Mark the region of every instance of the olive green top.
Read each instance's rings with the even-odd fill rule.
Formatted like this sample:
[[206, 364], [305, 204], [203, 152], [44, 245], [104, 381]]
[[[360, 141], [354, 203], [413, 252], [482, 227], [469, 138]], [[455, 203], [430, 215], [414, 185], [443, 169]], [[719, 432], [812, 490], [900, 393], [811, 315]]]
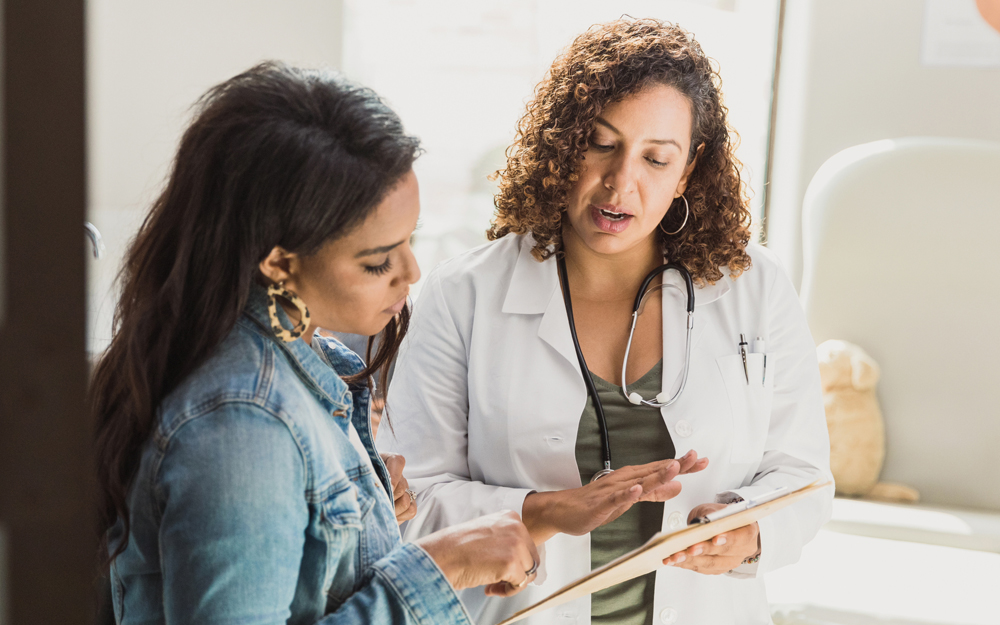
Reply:
[[[606, 419], [611, 451], [613, 469], [674, 458], [675, 448], [658, 409], [630, 404], [619, 388], [591, 373]], [[617, 519], [591, 532], [591, 567], [597, 568], [640, 546], [662, 528], [663, 503], [645, 502], [635, 505]], [[655, 572], [615, 585], [593, 594], [591, 600], [591, 622], [595, 624], [642, 625], [652, 624]], [[592, 401], [589, 397], [581, 418], [576, 444], [576, 457], [582, 481], [585, 485], [603, 466], [600, 430]], [[647, 398], [655, 397], [661, 390], [662, 361], [628, 388]]]

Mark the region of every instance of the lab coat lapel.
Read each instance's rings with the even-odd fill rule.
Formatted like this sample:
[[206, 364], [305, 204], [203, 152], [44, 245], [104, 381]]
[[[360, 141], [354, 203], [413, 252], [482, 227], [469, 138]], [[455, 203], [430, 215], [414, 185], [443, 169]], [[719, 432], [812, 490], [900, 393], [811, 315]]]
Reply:
[[522, 239], [520, 252], [515, 266], [504, 302], [503, 312], [510, 314], [543, 314], [538, 327], [538, 337], [573, 365], [574, 369], [580, 369], [574, 347], [559, 283], [555, 256], [538, 263], [530, 253], [535, 241], [532, 237], [527, 236]]
[[[680, 385], [685, 362], [686, 316], [686, 283], [676, 271], [668, 271], [663, 274], [664, 287], [662, 302], [663, 356], [662, 373], [662, 388], [671, 396], [676, 392]], [[709, 321], [700, 309], [726, 295], [732, 286], [727, 267], [722, 267], [723, 277], [712, 285], [695, 286], [695, 309], [692, 333], [692, 354], [696, 351], [700, 340]]]

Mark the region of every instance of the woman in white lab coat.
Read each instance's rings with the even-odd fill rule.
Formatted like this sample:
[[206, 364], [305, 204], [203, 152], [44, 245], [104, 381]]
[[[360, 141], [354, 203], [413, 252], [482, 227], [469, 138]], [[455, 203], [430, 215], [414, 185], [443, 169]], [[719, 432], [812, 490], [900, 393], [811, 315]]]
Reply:
[[[541, 550], [539, 576], [527, 590], [510, 599], [486, 597], [481, 590], [466, 591], [461, 598], [478, 622], [492, 624], [647, 539], [653, 531], [676, 529], [727, 502], [829, 478], [828, 445], [814, 345], [790, 281], [767, 250], [750, 242], [749, 216], [715, 69], [687, 32], [656, 20], [619, 20], [583, 33], [555, 62], [529, 104], [501, 179], [490, 243], [442, 264], [425, 281], [387, 400], [393, 428], [381, 428], [379, 445], [407, 457], [406, 475], [418, 494], [418, 513], [405, 530], [407, 539], [504, 508], [519, 511]], [[668, 559], [665, 566], [635, 584], [580, 598], [528, 621], [540, 623], [770, 623], [762, 574], [793, 562], [829, 515], [831, 489]], [[695, 306], [689, 366], [684, 353], [687, 322], [685, 281], [672, 269], [655, 278], [638, 319], [622, 381], [634, 299], [646, 275], [666, 262], [682, 264], [693, 278]], [[603, 402], [614, 473], [590, 483], [603, 458], [592, 394]], [[687, 369], [686, 385], [674, 404], [659, 408], [629, 404], [621, 384], [649, 399], [672, 397], [681, 386]], [[588, 390], [571, 329], [572, 322], [590, 376], [599, 389]], [[571, 318], [562, 286], [569, 287]]]

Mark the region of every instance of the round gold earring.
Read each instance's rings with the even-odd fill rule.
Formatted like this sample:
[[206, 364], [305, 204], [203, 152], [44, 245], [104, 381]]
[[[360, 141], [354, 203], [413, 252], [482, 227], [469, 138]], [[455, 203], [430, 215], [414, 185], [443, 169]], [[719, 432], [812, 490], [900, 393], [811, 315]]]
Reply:
[[[272, 329], [276, 336], [284, 342], [291, 342], [302, 336], [310, 322], [310, 314], [303, 300], [290, 291], [284, 288], [284, 280], [275, 285], [270, 285], [267, 290], [268, 298], [268, 313]], [[290, 330], [283, 327], [278, 316], [278, 298], [285, 299], [298, 309], [300, 316], [300, 322]]]

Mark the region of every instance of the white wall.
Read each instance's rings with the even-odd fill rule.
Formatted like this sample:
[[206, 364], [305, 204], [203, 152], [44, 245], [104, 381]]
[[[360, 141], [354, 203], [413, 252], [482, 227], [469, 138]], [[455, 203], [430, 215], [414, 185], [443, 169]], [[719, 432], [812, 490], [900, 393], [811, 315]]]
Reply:
[[1000, 139], [1000, 68], [926, 67], [920, 63], [924, 2], [915, 0], [788, 0], [781, 63], [774, 157], [770, 189], [769, 247], [779, 254], [797, 285], [801, 278], [801, 206], [806, 187], [819, 166], [838, 151], [851, 146], [880, 139], [919, 135]]
[[305, 66], [340, 68], [342, 0], [284, 0], [280, 3], [263, 0], [154, 0], [139, 2], [128, 0], [90, 0], [87, 7], [89, 219], [100, 229], [108, 249], [105, 258], [90, 262], [88, 274], [89, 290], [88, 348], [93, 353], [105, 348], [110, 339], [115, 294], [112, 285], [126, 247], [161, 187], [192, 104], [207, 89], [265, 59], [277, 59]]

